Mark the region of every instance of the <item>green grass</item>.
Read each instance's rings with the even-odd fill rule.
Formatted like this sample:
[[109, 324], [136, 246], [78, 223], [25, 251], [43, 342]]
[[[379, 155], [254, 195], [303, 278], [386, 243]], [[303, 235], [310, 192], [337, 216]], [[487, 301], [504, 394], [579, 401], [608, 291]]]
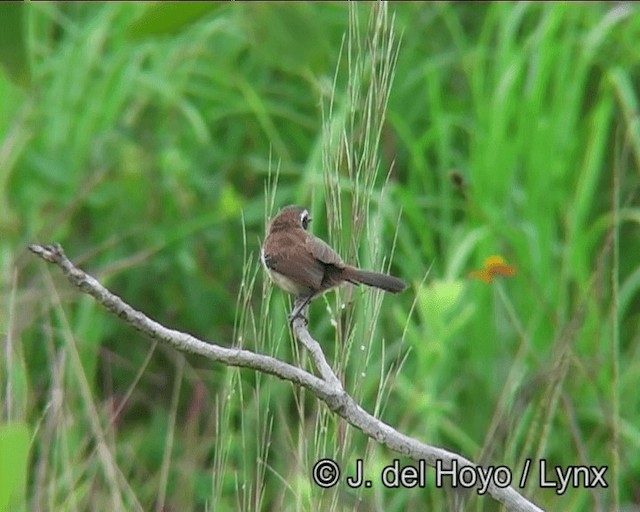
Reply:
[[[289, 202], [311, 207], [314, 233], [331, 242], [347, 261], [395, 273], [412, 284], [401, 296], [383, 296], [364, 289], [343, 289], [311, 304], [311, 329], [347, 388], [364, 407], [404, 433], [486, 464], [511, 466], [517, 481], [526, 458], [544, 458], [550, 466], [607, 465], [608, 489], [570, 488], [564, 496], [538, 486], [535, 471], [523, 492], [546, 510], [621, 510], [636, 505], [640, 467], [640, 363], [638, 239], [640, 13], [633, 4], [392, 4], [395, 44], [377, 39], [375, 73], [367, 44], [370, 6], [357, 6], [359, 33], [348, 36], [350, 11], [342, 4], [218, 4], [173, 10], [156, 4], [25, 4], [25, 30], [13, 30], [11, 37], [23, 38], [31, 69], [27, 73], [14, 58], [0, 76], [0, 243], [3, 350], [0, 360], [0, 430], [30, 438], [26, 487], [17, 475], [11, 510], [402, 510], [447, 509], [451, 492], [435, 488], [432, 471], [425, 489], [347, 489], [321, 490], [309, 478], [314, 461], [326, 456], [338, 459], [347, 475], [360, 457], [371, 477], [397, 457], [335, 418], [308, 393], [270, 377], [220, 366], [152, 344], [107, 314], [26, 251], [27, 243], [59, 241], [71, 258], [131, 304], [167, 325], [224, 345], [238, 345], [309, 366], [309, 360], [292, 339], [285, 320], [290, 299], [267, 283], [257, 257], [268, 215]], [[491, 254], [502, 254], [519, 272], [489, 285], [466, 277]], [[500, 510], [492, 499], [469, 496], [467, 510]], [[0, 451], [18, 469], [25, 451], [18, 445], [13, 452]], [[451, 171], [464, 176], [463, 192], [451, 181]], [[393, 83], [380, 77], [394, 69]], [[13, 492], [1, 486], [0, 500]]]

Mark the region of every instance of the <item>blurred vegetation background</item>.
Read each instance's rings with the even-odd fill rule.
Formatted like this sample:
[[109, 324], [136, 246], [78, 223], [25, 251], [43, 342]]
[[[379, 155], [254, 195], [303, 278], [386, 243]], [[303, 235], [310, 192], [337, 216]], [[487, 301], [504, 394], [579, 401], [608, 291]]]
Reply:
[[[228, 368], [152, 344], [66, 284], [62, 276], [26, 252], [29, 242], [61, 242], [70, 258], [131, 304], [166, 325], [224, 345], [240, 345], [304, 364], [286, 325], [288, 298], [267, 286], [257, 260], [276, 173], [275, 210], [291, 202], [312, 207], [314, 233], [344, 248], [327, 218], [324, 159], [328, 105], [348, 106], [350, 72], [347, 43], [350, 12], [347, 4], [207, 4], [16, 3], [0, 6], [0, 242], [3, 351], [0, 368], [0, 510], [444, 510], [451, 493], [435, 488], [432, 470], [423, 489], [386, 489], [373, 477], [396, 457], [334, 418], [311, 396], [273, 378]], [[539, 487], [535, 471], [522, 492], [548, 510], [640, 510], [640, 244], [638, 190], [640, 165], [640, 11], [631, 3], [405, 3], [388, 7], [400, 48], [381, 137], [379, 173], [370, 196], [370, 230], [350, 255], [368, 267], [386, 266], [411, 284], [403, 295], [385, 298], [371, 330], [367, 289], [340, 293], [360, 330], [344, 340], [337, 335], [343, 314], [334, 294], [312, 304], [311, 327], [361, 405], [407, 435], [460, 453], [479, 463], [510, 466], [516, 484], [527, 458], [548, 461], [547, 480], [555, 480], [553, 466], [607, 466], [608, 488], [570, 487], [564, 495]], [[349, 475], [359, 457], [374, 483], [371, 489], [320, 489], [309, 480], [313, 463], [321, 457], [334, 457]], [[466, 277], [496, 253], [517, 268], [517, 275], [488, 284]], [[469, 493], [468, 509], [499, 510], [497, 502]], [[372, 4], [354, 7], [364, 41]], [[340, 198], [347, 205], [359, 193], [345, 175]], [[356, 220], [343, 217], [345, 231]], [[376, 260], [366, 248], [377, 244]]]

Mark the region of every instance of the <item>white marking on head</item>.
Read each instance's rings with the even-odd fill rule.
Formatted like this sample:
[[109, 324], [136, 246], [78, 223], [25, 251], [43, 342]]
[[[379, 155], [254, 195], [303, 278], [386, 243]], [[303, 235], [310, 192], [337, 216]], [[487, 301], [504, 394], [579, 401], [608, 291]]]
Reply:
[[305, 231], [308, 227], [311, 221], [312, 220], [308, 211], [308, 210], [305, 209], [301, 212], [300, 217], [300, 221], [302, 226]]

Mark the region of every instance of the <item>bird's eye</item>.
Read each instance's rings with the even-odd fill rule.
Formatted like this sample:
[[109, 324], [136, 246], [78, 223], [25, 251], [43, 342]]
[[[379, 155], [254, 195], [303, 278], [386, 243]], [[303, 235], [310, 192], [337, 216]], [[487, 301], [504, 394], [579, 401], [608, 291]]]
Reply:
[[303, 229], [307, 229], [311, 221], [311, 218], [308, 211], [304, 210], [300, 215], [300, 219]]

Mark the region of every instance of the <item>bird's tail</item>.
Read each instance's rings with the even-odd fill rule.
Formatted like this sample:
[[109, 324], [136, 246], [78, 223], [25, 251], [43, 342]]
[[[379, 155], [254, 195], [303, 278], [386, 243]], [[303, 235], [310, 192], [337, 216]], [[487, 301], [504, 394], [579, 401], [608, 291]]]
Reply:
[[350, 272], [349, 279], [351, 281], [369, 286], [378, 288], [393, 293], [398, 293], [404, 290], [407, 285], [403, 280], [393, 276], [381, 273], [357, 269], [354, 268], [352, 272]]

